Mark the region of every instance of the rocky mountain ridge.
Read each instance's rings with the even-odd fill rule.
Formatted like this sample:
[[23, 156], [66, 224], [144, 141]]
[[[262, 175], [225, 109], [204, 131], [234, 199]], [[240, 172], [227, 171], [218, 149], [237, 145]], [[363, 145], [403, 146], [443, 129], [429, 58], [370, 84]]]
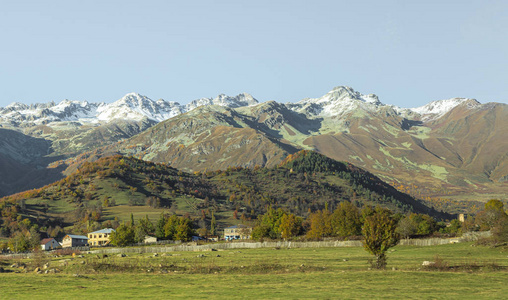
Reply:
[[[4, 127], [27, 127], [41, 125], [58, 126], [58, 122], [78, 122], [84, 124], [108, 123], [119, 119], [123, 120], [140, 121], [145, 118], [153, 122], [160, 122], [202, 106], [216, 105], [233, 108], [256, 105], [260, 102], [245, 92], [233, 97], [221, 94], [214, 98], [201, 98], [184, 105], [177, 102], [160, 99], [155, 101], [145, 96], [135, 93], [129, 93], [120, 99], [111, 103], [91, 103], [86, 101], [64, 100], [60, 102], [38, 103], [29, 105], [17, 102], [0, 109], [0, 124]], [[468, 102], [471, 109], [481, 104], [474, 99], [464, 98], [456, 98], [434, 101], [421, 107], [411, 108], [403, 108], [396, 106], [383, 104], [375, 94], [364, 95], [349, 87], [339, 86], [319, 98], [307, 98], [297, 102], [284, 104], [288, 109], [314, 117], [347, 117], [347, 114], [360, 110], [373, 112], [388, 108], [392, 109], [402, 116], [408, 116], [425, 121], [433, 120], [442, 116], [455, 107], [463, 103]]]
[[[130, 93], [104, 110], [100, 105], [93, 108], [92, 104], [68, 103], [25, 106], [19, 103], [0, 110], [3, 116], [26, 110], [40, 109], [48, 117], [48, 106], [69, 119], [22, 127], [4, 121], [5, 127], [35, 138], [49, 141], [50, 147], [33, 152], [46, 158], [53, 157], [56, 164], [67, 168], [66, 175], [76, 169], [82, 162], [113, 154], [131, 155], [149, 161], [169, 163], [173, 166], [186, 171], [196, 171], [225, 169], [231, 166], [253, 167], [258, 166], [275, 166], [288, 155], [303, 149], [314, 150], [336, 160], [347, 161], [364, 168], [407, 192], [419, 197], [450, 197], [464, 195], [483, 197], [506, 197], [508, 186], [508, 105], [497, 103], [481, 104], [474, 99], [458, 98], [436, 101], [418, 108], [404, 108], [383, 104], [376, 95], [364, 95], [348, 87], [336, 87], [321, 97], [292, 103], [281, 103], [270, 101], [259, 103], [251, 95], [241, 94], [235, 97], [220, 95], [215, 98], [203, 98], [183, 106], [175, 102], [157, 101]], [[10, 146], [9, 151], [4, 151], [3, 162], [9, 159], [8, 153], [24, 153]], [[69, 106], [83, 114], [71, 115]], [[102, 122], [97, 116], [103, 116]], [[110, 119], [117, 116], [121, 119]]]
[[214, 105], [230, 107], [234, 108], [242, 106], [254, 105], [259, 102], [249, 94], [243, 93], [233, 97], [222, 94], [214, 98], [203, 98], [192, 101], [186, 105], [182, 105], [177, 102], [170, 101], [166, 101], [162, 99], [155, 101], [145, 96], [135, 93], [129, 93], [120, 99], [112, 103], [90, 103], [86, 101], [78, 101], [64, 100], [57, 104], [53, 102], [47, 103], [40, 103], [29, 105], [17, 102], [10, 104], [4, 108], [0, 108], [0, 125], [11, 127], [27, 127], [40, 125], [57, 126], [59, 122], [79, 122], [83, 124], [94, 124], [111, 122], [119, 119], [123, 120], [138, 121], [146, 119], [157, 122], [165, 120], [203, 105]]

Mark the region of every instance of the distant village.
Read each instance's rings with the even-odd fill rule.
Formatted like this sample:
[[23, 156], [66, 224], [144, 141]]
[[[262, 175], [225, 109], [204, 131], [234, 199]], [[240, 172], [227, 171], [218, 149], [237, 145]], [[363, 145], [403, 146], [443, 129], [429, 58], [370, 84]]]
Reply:
[[[110, 246], [111, 235], [116, 230], [112, 228], [106, 228], [88, 233], [87, 236], [81, 235], [68, 234], [64, 236], [61, 242], [58, 241], [54, 238], [45, 238], [40, 241], [40, 249], [46, 251], [54, 250], [62, 248], [72, 248], [99, 247]], [[246, 240], [251, 239], [252, 227], [241, 224], [239, 225], [231, 226], [224, 229], [224, 233], [223, 236], [206, 236], [208, 237], [193, 236], [191, 241], [200, 241], [217, 242], [220, 240], [228, 241], [239, 240]], [[156, 237], [147, 235], [144, 240], [144, 244], [155, 244], [159, 242]]]

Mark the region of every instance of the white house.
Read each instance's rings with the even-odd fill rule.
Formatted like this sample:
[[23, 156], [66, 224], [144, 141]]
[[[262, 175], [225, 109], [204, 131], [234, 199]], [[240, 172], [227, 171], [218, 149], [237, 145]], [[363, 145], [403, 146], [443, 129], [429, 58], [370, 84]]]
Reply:
[[52, 250], [57, 248], [61, 246], [60, 245], [54, 238], [46, 238], [42, 240], [41, 241], [40, 243], [42, 251], [43, 250]]

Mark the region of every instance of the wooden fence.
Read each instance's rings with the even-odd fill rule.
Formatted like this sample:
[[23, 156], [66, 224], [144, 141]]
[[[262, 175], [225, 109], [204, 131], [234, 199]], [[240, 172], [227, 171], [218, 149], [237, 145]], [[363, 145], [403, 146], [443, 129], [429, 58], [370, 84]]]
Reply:
[[[276, 248], [312, 248], [335, 247], [361, 247], [363, 242], [357, 239], [352, 241], [310, 241], [304, 242], [282, 241], [258, 242], [244, 242], [238, 241], [218, 243], [211, 243], [200, 245], [195, 242], [184, 244], [175, 244], [119, 248], [105, 247], [100, 249], [89, 251], [89, 253], [100, 254], [138, 253], [161, 253], [177, 251], [209, 251], [218, 250], [241, 249]], [[472, 241], [491, 236], [491, 232], [472, 232], [463, 234], [461, 237], [453, 238], [406, 239], [399, 241], [399, 245], [414, 246], [431, 246]], [[7, 254], [6, 257], [13, 258], [26, 258], [31, 256], [31, 253], [22, 253], [20, 254]]]
[[178, 251], [208, 251], [217, 250], [240, 249], [274, 248], [308, 248], [331, 247], [357, 247], [362, 246], [362, 241], [327, 241], [305, 242], [277, 241], [272, 242], [237, 242], [215, 243], [200, 245], [193, 243], [177, 245], [178, 246], [154, 246], [130, 248], [122, 248], [102, 249], [90, 251], [92, 253], [104, 254], [125, 253], [160, 253]]
[[[91, 251], [91, 253], [103, 254], [126, 253], [161, 253], [177, 251], [209, 251], [218, 250], [241, 249], [276, 248], [310, 248], [333, 247], [361, 247], [363, 241], [355, 240], [353, 241], [310, 241], [304, 242], [282, 241], [260, 242], [236, 242], [214, 243], [199, 245], [195, 243], [191, 243], [171, 246], [154, 246], [123, 248], [116, 248], [102, 249]], [[490, 236], [490, 232], [465, 233], [462, 237], [454, 238], [440, 238], [418, 239], [404, 239], [400, 241], [399, 245], [418, 246], [430, 246], [464, 242], [476, 240], [481, 237], [486, 237]]]

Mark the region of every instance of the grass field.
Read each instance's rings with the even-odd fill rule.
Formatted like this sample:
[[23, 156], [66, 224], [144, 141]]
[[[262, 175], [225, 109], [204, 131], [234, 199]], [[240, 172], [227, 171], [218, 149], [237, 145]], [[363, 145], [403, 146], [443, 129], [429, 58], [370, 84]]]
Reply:
[[[50, 267], [60, 268], [61, 272], [56, 274], [36, 274], [32, 271], [33, 261], [0, 261], [0, 265], [9, 272], [11, 263], [25, 264], [28, 273], [0, 273], [0, 299], [26, 299], [39, 295], [49, 295], [53, 298], [69, 298], [106, 296], [111, 299], [126, 298], [223, 298], [227, 299], [252, 298], [370, 298], [379, 299], [401, 298], [424, 299], [435, 298], [458, 299], [505, 299], [508, 294], [508, 250], [499, 248], [474, 247], [466, 243], [427, 247], [396, 246], [389, 254], [387, 270], [368, 270], [369, 255], [361, 248], [248, 249], [205, 252], [174, 252], [156, 256], [152, 253], [136, 254], [120, 257], [97, 258], [95, 254], [85, 254], [82, 258], [66, 256], [56, 258], [51, 256]], [[429, 270], [420, 266], [424, 260], [434, 260], [437, 254], [445, 263], [446, 267], [441, 270]]]

